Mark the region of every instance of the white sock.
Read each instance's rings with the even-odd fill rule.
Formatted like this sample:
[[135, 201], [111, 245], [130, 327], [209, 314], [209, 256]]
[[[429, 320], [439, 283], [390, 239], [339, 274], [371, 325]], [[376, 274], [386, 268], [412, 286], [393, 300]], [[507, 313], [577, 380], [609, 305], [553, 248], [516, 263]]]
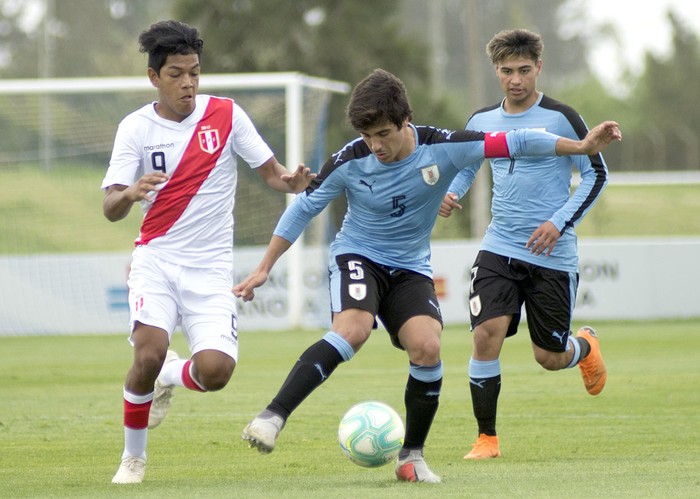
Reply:
[[138, 457], [145, 459], [146, 457], [147, 434], [148, 432], [147, 428], [141, 429], [132, 429], [124, 426], [125, 444], [122, 459], [129, 456]]
[[161, 382], [167, 386], [176, 386], [183, 387], [185, 386], [182, 379], [182, 371], [188, 359], [178, 359], [165, 364], [163, 367], [159, 376]]

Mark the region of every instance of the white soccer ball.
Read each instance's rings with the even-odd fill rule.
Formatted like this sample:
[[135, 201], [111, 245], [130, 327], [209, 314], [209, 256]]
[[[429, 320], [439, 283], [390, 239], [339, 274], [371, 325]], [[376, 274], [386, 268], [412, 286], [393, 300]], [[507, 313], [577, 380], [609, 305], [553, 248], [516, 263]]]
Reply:
[[405, 432], [401, 418], [394, 409], [384, 403], [375, 401], [365, 401], [352, 406], [343, 417], [340, 423], [338, 433], [339, 443], [342, 450], [351, 461], [363, 467], [376, 467], [384, 465], [394, 460], [402, 448]]

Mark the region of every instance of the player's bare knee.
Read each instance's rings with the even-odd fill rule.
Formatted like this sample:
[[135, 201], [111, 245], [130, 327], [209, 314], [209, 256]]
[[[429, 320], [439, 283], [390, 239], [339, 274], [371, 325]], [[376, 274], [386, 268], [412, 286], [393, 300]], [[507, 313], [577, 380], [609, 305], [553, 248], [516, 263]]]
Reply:
[[135, 355], [134, 362], [134, 366], [138, 368], [139, 371], [145, 374], [148, 373], [152, 374], [154, 379], [160, 371], [165, 359], [166, 351], [162, 352], [152, 349], [142, 349]]
[[371, 330], [360, 326], [357, 327], [347, 328], [342, 333], [338, 333], [353, 347], [354, 351], [358, 351], [364, 344], [371, 335]]
[[197, 370], [197, 381], [208, 391], [217, 391], [223, 389], [228, 383], [233, 373], [236, 364], [232, 362], [230, 363], [222, 363], [215, 366], [208, 366]]
[[441, 346], [441, 342], [439, 337], [435, 336], [427, 339], [423, 346], [424, 355], [429, 358], [435, 360], [435, 363], [439, 361], [440, 355]]
[[233, 374], [233, 369], [229, 370], [221, 370], [205, 373], [200, 373], [198, 381], [208, 392], [215, 392], [222, 389], [227, 385]]
[[409, 355], [409, 360], [414, 364], [427, 366], [437, 364], [440, 360], [440, 341], [439, 337], [435, 337], [431, 338], [426, 338], [417, 345], [409, 345], [405, 347]]
[[202, 386], [203, 385], [207, 391], [211, 392], [218, 391], [222, 389], [227, 385], [229, 380], [230, 380], [230, 376], [226, 377], [219, 376], [215, 378], [208, 378], [202, 382]]

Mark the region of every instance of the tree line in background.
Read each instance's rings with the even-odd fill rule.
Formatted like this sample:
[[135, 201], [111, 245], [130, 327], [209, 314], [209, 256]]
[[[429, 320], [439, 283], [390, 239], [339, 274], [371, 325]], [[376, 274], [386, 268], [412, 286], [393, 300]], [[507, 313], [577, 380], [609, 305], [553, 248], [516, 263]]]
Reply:
[[[200, 27], [206, 41], [202, 68], [207, 72], [251, 72], [298, 71], [354, 84], [377, 66], [398, 74], [408, 86], [417, 123], [432, 123], [454, 128], [463, 126], [471, 112], [500, 98], [500, 90], [483, 48], [493, 34], [503, 28], [524, 27], [541, 33], [545, 42], [545, 70], [540, 80], [541, 90], [578, 108], [589, 124], [612, 118], [622, 122], [626, 142], [605, 152], [610, 164], [621, 170], [699, 169], [697, 136], [700, 129], [700, 108], [688, 104], [694, 101], [696, 75], [700, 76], [700, 42], [678, 16], [670, 12], [667, 17], [673, 33], [672, 51], [669, 57], [659, 57], [647, 52], [642, 75], [629, 77], [631, 91], [627, 97], [617, 97], [602, 86], [595, 73], [599, 70], [586, 64], [586, 46], [593, 37], [606, 35], [603, 30], [563, 36], [561, 9], [569, 12], [569, 19], [579, 15], [580, 4], [569, 0], [523, 0], [519, 2], [464, 0], [375, 0], [371, 1], [299, 0], [284, 2], [273, 0], [210, 0], [204, 4], [197, 0], [158, 0], [146, 2], [135, 0], [0, 0], [0, 77], [11, 78], [145, 75], [145, 56], [138, 54], [137, 35], [155, 20], [173, 17]], [[329, 146], [335, 150], [355, 135], [344, 122], [345, 98], [334, 98]]]
[[[522, 27], [541, 33], [545, 43], [545, 69], [540, 80], [540, 90], [575, 107], [590, 125], [611, 118], [622, 123], [624, 142], [605, 151], [606, 159], [612, 170], [699, 170], [700, 107], [694, 106], [695, 83], [700, 77], [700, 43], [697, 36], [671, 11], [667, 16], [673, 35], [671, 55], [662, 58], [646, 53], [642, 74], [628, 76], [629, 95], [618, 97], [603, 86], [596, 74], [599, 69], [586, 63], [587, 46], [594, 37], [607, 35], [605, 25], [578, 35], [562, 28], [568, 20], [582, 15], [580, 2], [572, 0], [493, 0], [486, 2], [475, 0], [299, 0], [283, 2], [276, 0], [160, 0], [145, 2], [137, 0], [0, 0], [0, 77], [11, 78], [145, 75], [146, 56], [138, 53], [137, 35], [153, 22], [172, 17], [199, 27], [205, 41], [202, 70], [207, 73], [296, 71], [355, 84], [371, 70], [380, 66], [398, 75], [407, 84], [416, 122], [460, 129], [474, 110], [499, 100], [502, 95], [484, 48], [490, 37], [500, 29]], [[356, 136], [343, 117], [348, 97], [334, 97], [330, 110], [328, 145], [332, 152]]]

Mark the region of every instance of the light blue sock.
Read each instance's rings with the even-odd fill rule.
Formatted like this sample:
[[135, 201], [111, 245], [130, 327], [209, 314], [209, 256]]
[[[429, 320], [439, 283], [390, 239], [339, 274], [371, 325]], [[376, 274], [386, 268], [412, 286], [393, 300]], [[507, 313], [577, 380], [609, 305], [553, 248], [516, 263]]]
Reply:
[[323, 339], [335, 348], [339, 353], [343, 359], [343, 361], [349, 361], [353, 357], [355, 352], [350, 344], [341, 336], [337, 332], [330, 331], [324, 335]]
[[567, 369], [572, 368], [578, 364], [580, 360], [581, 352], [581, 347], [579, 343], [575, 338], [570, 336], [568, 340], [567, 345], [566, 351], [569, 351], [573, 347], [574, 352], [571, 361], [567, 367]]

